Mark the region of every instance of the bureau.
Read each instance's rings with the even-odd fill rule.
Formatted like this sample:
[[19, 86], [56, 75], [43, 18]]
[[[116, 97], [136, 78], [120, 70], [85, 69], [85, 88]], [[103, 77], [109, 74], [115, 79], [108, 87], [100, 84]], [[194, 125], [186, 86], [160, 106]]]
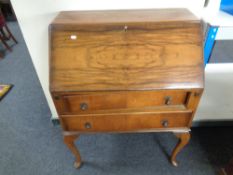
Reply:
[[72, 11], [60, 12], [50, 25], [50, 43], [49, 47], [50, 55], [50, 90], [63, 130], [64, 142], [75, 156], [74, 166], [78, 168], [81, 164], [80, 154], [74, 142], [80, 134], [87, 133], [111, 132], [116, 133], [133, 132], [173, 132], [178, 139], [178, 143], [171, 154], [170, 160], [173, 165], [177, 166], [176, 156], [189, 141], [192, 121], [204, 88], [204, 80], [202, 22], [186, 9], [149, 9], [147, 10], [80, 11]]

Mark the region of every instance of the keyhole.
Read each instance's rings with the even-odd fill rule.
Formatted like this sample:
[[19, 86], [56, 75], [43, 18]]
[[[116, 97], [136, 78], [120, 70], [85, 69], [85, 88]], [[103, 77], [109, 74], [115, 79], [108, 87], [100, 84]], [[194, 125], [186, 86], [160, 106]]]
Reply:
[[126, 32], [128, 28], [128, 26], [124, 26], [124, 31]]
[[72, 40], [76, 40], [77, 39], [77, 35], [71, 35], [70, 38]]

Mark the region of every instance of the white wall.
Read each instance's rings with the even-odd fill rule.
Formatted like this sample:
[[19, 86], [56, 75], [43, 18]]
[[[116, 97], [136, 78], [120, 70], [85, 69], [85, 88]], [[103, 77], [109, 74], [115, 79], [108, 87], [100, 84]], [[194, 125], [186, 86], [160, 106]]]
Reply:
[[233, 40], [233, 15], [231, 15], [228, 13], [227, 13], [220, 10], [219, 11], [221, 0], [210, 0], [208, 7], [204, 9], [203, 13], [202, 11], [202, 16], [205, 21], [214, 26], [219, 26], [219, 29], [216, 38], [216, 40]]
[[[202, 8], [204, 0], [159, 0], [100, 0], [96, 1], [90, 0], [38, 0], [40, 1], [32, 0], [12, 0], [12, 4], [19, 22], [19, 23], [33, 62], [47, 99], [52, 112], [52, 117], [57, 117], [57, 115], [49, 93], [48, 76], [48, 25], [57, 14], [59, 11], [66, 10], [82, 10], [105, 9], [117, 9], [150, 8], [159, 8], [180, 7], [184, 7], [188, 8], [192, 11], [199, 17], [202, 13]], [[218, 116], [213, 117], [209, 111], [212, 111], [211, 107], [216, 107], [218, 103], [217, 101], [213, 102], [212, 99], [212, 95], [216, 93], [211, 91], [212, 88], [208, 86], [215, 86], [214, 83], [219, 84], [218, 82], [212, 81], [213, 74], [209, 73], [207, 72], [207, 89], [201, 104], [198, 113], [197, 119], [210, 119], [215, 118]], [[225, 116], [224, 110], [222, 110], [221, 116]], [[209, 100], [215, 105], [209, 105]], [[229, 88], [232, 87], [232, 83], [229, 83]]]
[[195, 120], [228, 120], [233, 119], [233, 63], [229, 64], [207, 64], [205, 71], [205, 90], [198, 109], [197, 113], [195, 117]]

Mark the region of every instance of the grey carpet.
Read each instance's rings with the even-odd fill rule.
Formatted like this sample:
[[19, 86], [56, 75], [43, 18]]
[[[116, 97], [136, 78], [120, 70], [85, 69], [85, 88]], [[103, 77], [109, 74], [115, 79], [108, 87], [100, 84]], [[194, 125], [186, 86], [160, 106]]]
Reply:
[[217, 40], [214, 46], [213, 51], [210, 57], [209, 63], [233, 63], [233, 40]]
[[12, 53], [6, 52], [6, 57], [0, 61], [0, 82], [10, 83], [15, 85], [11, 92], [0, 102], [0, 175], [80, 175], [124, 175], [161, 175], [179, 175], [183, 174], [188, 175], [212, 175], [216, 173], [217, 169], [226, 163], [233, 154], [233, 128], [229, 127], [221, 128], [193, 128], [192, 137], [190, 144], [178, 155], [178, 160], [180, 164], [179, 168], [172, 167], [168, 160], [167, 155], [171, 153], [172, 149], [177, 141], [173, 135], [168, 133], [128, 134], [108, 134], [86, 135], [81, 136], [77, 144], [85, 162], [83, 167], [79, 170], [74, 169], [72, 165], [74, 158], [63, 143], [61, 135], [60, 128], [52, 126], [50, 119], [51, 114], [46, 101], [34, 69], [28, 52], [24, 42], [17, 23], [9, 23], [9, 26], [20, 43], [15, 45]]

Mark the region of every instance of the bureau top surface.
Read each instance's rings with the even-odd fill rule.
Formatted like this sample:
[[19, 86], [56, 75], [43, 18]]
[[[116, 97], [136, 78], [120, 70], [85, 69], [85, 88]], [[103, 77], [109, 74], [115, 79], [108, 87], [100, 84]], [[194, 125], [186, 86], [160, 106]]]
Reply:
[[[129, 10], [105, 11], [61, 12], [53, 22], [55, 28], [51, 27], [50, 38], [50, 91], [100, 91], [123, 90], [144, 90], [167, 89], [180, 89], [203, 88], [204, 74], [202, 43], [203, 45], [202, 30], [200, 21], [188, 11], [184, 9], [165, 9], [161, 10]], [[99, 24], [91, 27], [86, 27], [90, 25]], [[111, 25], [102, 25], [107, 23]]]
[[94, 24], [117, 23], [127, 23], [150, 22], [172, 22], [185, 21], [194, 22], [199, 20], [191, 13], [191, 12], [186, 9], [148, 9], [146, 10], [115, 10], [93, 11], [64, 11], [59, 13], [52, 23], [54, 25], [73, 24], [82, 25], [86, 24], [90, 24], [94, 25]]

